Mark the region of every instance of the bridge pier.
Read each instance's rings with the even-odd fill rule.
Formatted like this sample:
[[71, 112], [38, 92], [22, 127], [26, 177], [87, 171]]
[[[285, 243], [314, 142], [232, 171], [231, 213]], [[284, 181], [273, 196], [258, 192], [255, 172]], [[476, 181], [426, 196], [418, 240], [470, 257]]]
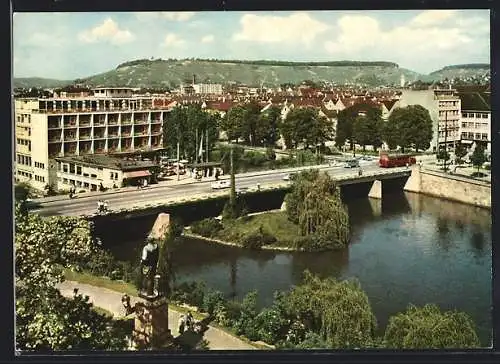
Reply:
[[369, 203], [374, 217], [380, 217], [382, 214], [382, 201], [381, 199], [369, 198]]
[[417, 164], [416, 164], [412, 166], [411, 170], [411, 174], [406, 183], [404, 187], [404, 191], [419, 193], [421, 192], [421, 166]]
[[382, 199], [382, 181], [380, 180], [375, 180], [369, 192], [368, 197], [378, 199]]

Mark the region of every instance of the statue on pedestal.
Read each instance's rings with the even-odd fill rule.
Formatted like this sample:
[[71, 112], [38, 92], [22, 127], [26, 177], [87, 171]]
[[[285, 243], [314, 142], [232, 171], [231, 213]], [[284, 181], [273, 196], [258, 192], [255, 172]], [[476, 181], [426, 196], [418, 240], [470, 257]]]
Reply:
[[139, 296], [150, 299], [155, 298], [159, 296], [158, 287], [158, 277], [156, 277], [157, 268], [159, 257], [159, 248], [157, 243], [152, 238], [148, 238], [145, 246], [143, 247], [141, 259], [141, 286], [139, 292]]

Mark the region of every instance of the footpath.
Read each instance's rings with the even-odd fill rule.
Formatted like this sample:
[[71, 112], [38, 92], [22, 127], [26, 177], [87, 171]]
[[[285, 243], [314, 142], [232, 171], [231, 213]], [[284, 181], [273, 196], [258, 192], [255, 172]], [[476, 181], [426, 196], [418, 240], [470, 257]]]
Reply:
[[[121, 302], [122, 294], [119, 292], [104, 288], [81, 283], [73, 281], [64, 281], [57, 286], [63, 296], [73, 298], [73, 291], [76, 287], [79, 293], [85, 296], [89, 296], [89, 300], [93, 305], [104, 309], [112, 313], [116, 317], [124, 317], [125, 311]], [[208, 346], [210, 350], [259, 350], [255, 347], [238, 338], [215, 327], [209, 326], [202, 337], [208, 341]], [[169, 313], [168, 317], [169, 323], [169, 328], [174, 337], [179, 335], [178, 328], [178, 323], [181, 313], [169, 307]], [[131, 302], [132, 306], [141, 299], [132, 295]]]

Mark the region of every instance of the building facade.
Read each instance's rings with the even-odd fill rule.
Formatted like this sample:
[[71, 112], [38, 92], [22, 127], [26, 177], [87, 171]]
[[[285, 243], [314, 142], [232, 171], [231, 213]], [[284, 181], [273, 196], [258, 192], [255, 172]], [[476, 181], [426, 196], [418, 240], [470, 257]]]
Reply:
[[192, 86], [194, 90], [194, 93], [199, 94], [209, 94], [222, 95], [223, 93], [223, 89], [221, 84], [206, 84], [203, 83], [199, 84], [193, 84]]
[[15, 99], [15, 113], [14, 111], [16, 140], [15, 179], [21, 182], [28, 182], [35, 188], [41, 190], [47, 185], [57, 186], [57, 164], [54, 158], [61, 157], [100, 154], [131, 154], [158, 151], [163, 148], [163, 124], [169, 110], [153, 107], [153, 97], [133, 96], [130, 89], [95, 89], [93, 96], [66, 98]]
[[391, 111], [398, 107], [406, 107], [410, 105], [420, 105], [428, 110], [433, 124], [433, 137], [430, 144], [429, 151], [436, 151], [446, 145], [447, 149], [450, 151], [454, 150], [455, 145], [460, 141], [460, 133], [461, 101], [455, 89], [429, 89], [427, 90], [403, 90], [401, 95], [395, 106], [391, 110]]
[[480, 143], [485, 144], [487, 153], [491, 153], [491, 116], [490, 93], [489, 91], [464, 89], [459, 92], [459, 96], [461, 100], [461, 123], [460, 128], [461, 142], [471, 148]]

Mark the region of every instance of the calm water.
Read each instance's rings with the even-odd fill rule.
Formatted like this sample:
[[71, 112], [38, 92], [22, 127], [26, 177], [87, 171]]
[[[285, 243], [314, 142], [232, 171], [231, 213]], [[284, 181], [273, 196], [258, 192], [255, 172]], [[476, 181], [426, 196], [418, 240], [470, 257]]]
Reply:
[[[331, 276], [338, 278], [357, 278], [368, 295], [380, 327], [383, 331], [390, 316], [405, 310], [408, 304], [423, 305], [427, 303], [436, 303], [443, 309], [455, 309], [467, 312], [474, 319], [483, 346], [489, 346], [491, 341], [491, 243], [491, 211], [419, 195], [406, 193], [385, 198], [383, 202], [365, 199], [348, 202], [352, 228], [352, 240], [349, 248], [341, 252], [313, 253], [279, 253], [264, 251], [250, 251], [186, 239], [183, 247], [176, 254], [177, 281], [204, 280], [209, 287], [220, 290], [229, 296], [241, 298], [253, 288], [259, 291], [260, 306], [270, 305], [274, 290], [286, 290], [300, 281], [302, 272], [307, 269], [324, 277]], [[139, 255], [138, 246], [141, 242], [130, 242], [115, 251], [116, 256], [123, 259]]]

